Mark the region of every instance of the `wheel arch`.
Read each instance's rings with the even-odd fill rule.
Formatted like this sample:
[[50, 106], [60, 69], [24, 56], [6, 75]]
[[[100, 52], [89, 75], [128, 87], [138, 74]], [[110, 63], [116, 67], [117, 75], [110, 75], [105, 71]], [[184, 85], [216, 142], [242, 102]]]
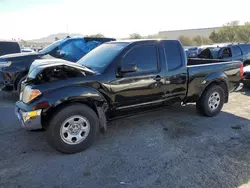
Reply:
[[229, 89], [228, 78], [225, 73], [219, 73], [221, 74], [215, 73], [217, 74], [212, 74], [205, 78], [203, 82], [201, 83], [204, 85], [201, 92], [199, 97], [201, 97], [206, 90], [211, 87], [213, 86], [211, 85], [216, 85], [221, 86], [224, 92], [225, 97], [224, 102], [225, 103], [227, 103], [229, 98]]
[[96, 106], [92, 103], [91, 104], [91, 100], [85, 99], [81, 99], [83, 100], [73, 100], [65, 101], [56, 106], [52, 107], [45, 113], [42, 114], [41, 119], [42, 127], [46, 129], [48, 125], [48, 124], [51, 119], [56, 113], [62, 109], [74, 104], [83, 104], [89, 107], [98, 115]]
[[77, 87], [73, 86], [75, 87], [70, 87], [47, 93], [46, 98], [50, 99], [49, 103], [51, 107], [46, 110], [42, 113], [41, 122], [42, 126], [46, 129], [52, 117], [61, 109], [73, 104], [83, 104], [89, 107], [96, 113], [99, 118], [100, 124], [100, 128], [103, 132], [107, 129], [106, 120], [106, 112], [108, 109], [108, 104], [106, 100], [103, 96], [103, 95], [93, 88], [87, 87]]

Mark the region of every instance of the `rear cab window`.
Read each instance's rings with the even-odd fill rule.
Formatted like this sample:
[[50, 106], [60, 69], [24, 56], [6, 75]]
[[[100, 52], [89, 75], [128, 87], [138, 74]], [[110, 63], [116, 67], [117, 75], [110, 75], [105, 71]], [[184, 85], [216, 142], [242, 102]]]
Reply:
[[157, 54], [157, 47], [154, 45], [141, 45], [143, 46], [138, 46], [131, 49], [123, 58], [121, 62], [121, 65], [131, 64], [135, 64], [137, 66], [137, 70], [136, 73], [147, 72], [154, 72], [158, 70], [159, 68]]
[[164, 43], [164, 46], [166, 58], [168, 71], [171, 71], [176, 70], [184, 66], [185, 61], [184, 60], [184, 54], [182, 53], [182, 49], [179, 42], [177, 41], [173, 41], [169, 40]]

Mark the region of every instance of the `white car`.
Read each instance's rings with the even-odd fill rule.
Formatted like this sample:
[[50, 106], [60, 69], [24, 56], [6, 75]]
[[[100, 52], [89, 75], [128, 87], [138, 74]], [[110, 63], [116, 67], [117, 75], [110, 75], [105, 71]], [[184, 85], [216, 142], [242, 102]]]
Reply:
[[35, 52], [34, 50], [27, 48], [25, 48], [20, 50], [22, 51], [20, 52], [24, 53]]

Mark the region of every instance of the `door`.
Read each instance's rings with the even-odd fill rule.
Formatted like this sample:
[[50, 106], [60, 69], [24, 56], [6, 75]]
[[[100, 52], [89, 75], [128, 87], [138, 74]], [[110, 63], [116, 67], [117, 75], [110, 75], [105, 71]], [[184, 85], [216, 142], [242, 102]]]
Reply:
[[[161, 67], [158, 48], [156, 45], [142, 45], [134, 47], [125, 54], [122, 58], [120, 64], [117, 68], [117, 76], [115, 80], [111, 81], [110, 86], [113, 97], [114, 106], [115, 106], [117, 110], [122, 109], [126, 109], [143, 106], [147, 105], [151, 103], [155, 103], [163, 101], [164, 93], [164, 87], [163, 89], [164, 82], [165, 68]], [[136, 66], [136, 71], [133, 72], [121, 73], [122, 67], [125, 67], [130, 64]]]
[[238, 46], [233, 46], [232, 49], [233, 58], [231, 59], [234, 60], [243, 61], [243, 54], [241, 48]]
[[166, 101], [171, 102], [181, 102], [186, 97], [187, 87], [187, 82], [188, 78], [186, 61], [183, 49], [180, 43], [176, 41], [169, 40], [164, 43], [165, 57], [165, 61], [167, 65], [166, 79], [165, 90], [166, 92], [165, 97]]

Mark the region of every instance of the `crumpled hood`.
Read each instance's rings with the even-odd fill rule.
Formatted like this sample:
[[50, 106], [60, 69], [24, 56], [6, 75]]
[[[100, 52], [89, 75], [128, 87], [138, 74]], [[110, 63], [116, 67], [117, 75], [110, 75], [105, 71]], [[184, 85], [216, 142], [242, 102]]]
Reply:
[[96, 74], [96, 73], [89, 69], [85, 67], [75, 63], [70, 62], [65, 60], [59, 59], [38, 59], [40, 60], [35, 60], [32, 64], [29, 71], [27, 78], [28, 82], [30, 80], [36, 79], [37, 76], [46, 69], [52, 69], [60, 67], [67, 67], [72, 68], [78, 70], [82, 72], [85, 72], [89, 74]]
[[36, 60], [32, 63], [30, 67], [29, 72], [32, 72], [33, 69], [39, 67], [47, 65], [52, 65], [52, 66], [57, 64], [58, 63], [68, 63], [68, 61], [60, 59], [40, 59]]

